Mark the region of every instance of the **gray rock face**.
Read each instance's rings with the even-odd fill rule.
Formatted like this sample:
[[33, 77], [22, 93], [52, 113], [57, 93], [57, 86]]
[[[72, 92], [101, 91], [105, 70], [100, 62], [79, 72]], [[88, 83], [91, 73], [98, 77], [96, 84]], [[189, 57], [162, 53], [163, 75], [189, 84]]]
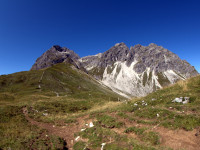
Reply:
[[81, 68], [82, 66], [80, 62], [78, 60], [80, 57], [73, 51], [67, 48], [58, 46], [59, 45], [55, 45], [48, 50], [41, 56], [37, 59], [35, 63], [32, 67], [31, 70], [37, 70], [49, 67], [53, 65], [58, 63], [67, 62], [71, 64], [72, 64], [78, 68]]
[[186, 61], [180, 59], [177, 55], [166, 49], [162, 47], [152, 43], [147, 46], [143, 46], [139, 44], [134, 46], [129, 49], [124, 43], [118, 43], [107, 51], [100, 56], [102, 57], [92, 56], [81, 58], [84, 62], [84, 67], [86, 67], [89, 72], [98, 79], [100, 79], [103, 83], [111, 88], [117, 92], [122, 92], [132, 96], [144, 96], [149, 93], [161, 88], [166, 85], [174, 83], [179, 80], [183, 80], [193, 76], [198, 75], [198, 73], [193, 66], [192, 66]]
[[129, 67], [131, 63], [135, 60], [139, 61], [138, 62], [134, 67], [134, 70], [138, 73], [143, 73], [148, 66], [151, 70], [155, 70], [156, 73], [163, 72], [167, 70], [173, 70], [180, 74], [184, 74], [186, 77], [187, 78], [191, 76], [193, 76], [197, 74], [197, 72], [194, 67], [191, 66], [187, 61], [183, 60], [180, 59], [177, 55], [166, 49], [165, 49], [161, 46], [157, 46], [157, 45], [152, 43], [148, 46], [144, 47], [146, 46], [136, 45], [135, 47], [131, 47], [130, 49], [129, 56], [127, 60], [127, 64]]
[[82, 63], [83, 67], [87, 70], [90, 70], [95, 67], [97, 67], [97, 66], [100, 61], [101, 56], [102, 58], [102, 53], [100, 53], [96, 55], [83, 57], [78, 60]]
[[83, 66], [87, 68], [87, 70], [90, 70], [95, 67], [104, 68], [109, 65], [111, 65], [115, 63], [117, 61], [126, 61], [127, 57], [127, 55], [129, 52], [129, 48], [123, 43], [117, 43], [107, 51], [106, 52], [91, 56], [87, 56], [80, 59], [81, 63], [82, 61]]
[[101, 58], [98, 64], [101, 67], [105, 67], [109, 65], [111, 65], [117, 61], [126, 61], [127, 57], [127, 55], [129, 52], [129, 48], [123, 43], [117, 43], [116, 45], [111, 48], [107, 51], [103, 53]]
[[72, 64], [76, 67], [85, 71], [92, 75], [114, 91], [124, 96], [144, 96], [154, 91], [170, 84], [174, 83], [179, 80], [183, 80], [193, 76], [198, 75], [198, 73], [193, 66], [192, 66], [186, 61], [180, 59], [177, 55], [166, 49], [161, 46], [152, 43], [147, 46], [143, 46], [139, 44], [134, 46], [129, 49], [124, 43], [118, 43], [105, 52], [92, 56], [88, 56], [81, 58], [73, 51], [67, 48], [63, 48], [59, 46], [54, 46], [47, 51], [40, 57], [38, 58], [36, 62], [31, 69], [36, 70], [48, 67], [58, 63], [65, 62]]
[[152, 43], [148, 46], [143, 46], [139, 44], [134, 46], [129, 49], [124, 43], [119, 43], [102, 54], [100, 58], [96, 56], [92, 56], [81, 58], [84, 59], [84, 65], [82, 66], [87, 66], [87, 65], [92, 63], [92, 65], [96, 67], [96, 66], [105, 68], [106, 66], [113, 65], [113, 63], [118, 62], [116, 61], [126, 62], [126, 65], [129, 66], [133, 63], [131, 62], [137, 61], [137, 63], [134, 67], [134, 69], [137, 73], [141, 73], [145, 71], [149, 66], [151, 72], [153, 69], [156, 73], [163, 72], [167, 70], [174, 70], [178, 73], [183, 74], [185, 74], [187, 78], [198, 74], [194, 67], [189, 64], [186, 60], [181, 60], [177, 55], [166, 49], [161, 46], [157, 46], [156, 44]]

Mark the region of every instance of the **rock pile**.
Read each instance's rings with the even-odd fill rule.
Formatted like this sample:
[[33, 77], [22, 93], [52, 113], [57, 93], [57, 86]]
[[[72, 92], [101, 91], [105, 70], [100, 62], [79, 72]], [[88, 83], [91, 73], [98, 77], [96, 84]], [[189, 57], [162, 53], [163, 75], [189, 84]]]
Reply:
[[181, 97], [179, 98], [175, 98], [172, 102], [182, 103], [185, 104], [189, 103], [189, 97]]

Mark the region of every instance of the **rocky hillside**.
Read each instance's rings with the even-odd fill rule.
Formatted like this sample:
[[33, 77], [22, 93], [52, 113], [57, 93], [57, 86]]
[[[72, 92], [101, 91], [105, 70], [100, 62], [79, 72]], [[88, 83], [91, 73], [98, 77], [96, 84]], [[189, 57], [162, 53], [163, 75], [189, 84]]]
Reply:
[[52, 65], [63, 62], [67, 62], [74, 65], [75, 67], [83, 70], [92, 75], [114, 91], [127, 97], [140, 96], [144, 96], [154, 91], [170, 84], [172, 84], [179, 80], [183, 80], [190, 77], [195, 76], [198, 74], [194, 67], [190, 65], [187, 61], [180, 59], [177, 55], [166, 49], [153, 43], [148, 46], [136, 45], [130, 49], [123, 43], [118, 43], [107, 51], [93, 56], [88, 56], [81, 58], [75, 53], [67, 48], [63, 48], [59, 46], [54, 46], [47, 51], [40, 57], [39, 57], [34, 65], [33, 64], [32, 70], [36, 70], [52, 66]]
[[55, 45], [48, 50], [37, 59], [35, 63], [32, 67], [31, 70], [37, 70], [49, 67], [55, 64], [65, 62], [72, 64], [76, 67], [80, 69], [83, 68], [78, 60], [80, 57], [73, 51], [67, 48], [58, 46], [59, 45]]
[[190, 65], [187, 61], [180, 59], [177, 55], [166, 49], [153, 43], [148, 46], [136, 45], [130, 49], [123, 43], [118, 43], [107, 51], [102, 54], [100, 54], [93, 56], [89, 56], [79, 59], [82, 63], [85, 68], [93, 75], [115, 91], [124, 93], [128, 96], [144, 96], [154, 91], [170, 84], [172, 84], [181, 79], [185, 79], [194, 76], [198, 74], [194, 67]]

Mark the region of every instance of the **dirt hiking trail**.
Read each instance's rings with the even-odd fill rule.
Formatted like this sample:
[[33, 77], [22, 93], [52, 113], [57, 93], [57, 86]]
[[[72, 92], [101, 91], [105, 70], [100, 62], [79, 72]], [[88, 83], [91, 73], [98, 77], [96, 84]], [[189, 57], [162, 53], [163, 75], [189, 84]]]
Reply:
[[[74, 133], [78, 132], [84, 127], [86, 123], [84, 119], [86, 119], [89, 117], [87, 116], [82, 117], [78, 118], [77, 119], [77, 123], [72, 125], [66, 126], [56, 126], [53, 124], [49, 123], [45, 123], [36, 121], [28, 116], [28, 111], [26, 107], [22, 109], [26, 119], [33, 125], [35, 125], [43, 129], [44, 129], [48, 130], [49, 134], [58, 136], [64, 139], [67, 144], [66, 147], [67, 149], [72, 150], [72, 148], [75, 142]], [[89, 119], [88, 122], [90, 121]]]

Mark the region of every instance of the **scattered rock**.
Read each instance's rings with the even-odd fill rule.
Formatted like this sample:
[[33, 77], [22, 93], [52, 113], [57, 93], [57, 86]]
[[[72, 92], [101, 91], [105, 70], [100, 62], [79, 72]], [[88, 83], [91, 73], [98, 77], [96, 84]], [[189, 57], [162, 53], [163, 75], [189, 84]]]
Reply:
[[181, 103], [182, 101], [182, 99], [180, 98], [176, 98], [171, 102], [176, 102]]
[[102, 143], [101, 146], [102, 144], [101, 150], [103, 150], [103, 149], [106, 144], [107, 143]]
[[85, 128], [83, 129], [80, 130], [83, 131], [87, 129]]
[[182, 103], [185, 104], [189, 103], [189, 97], [184, 97], [184, 100], [183, 97], [179, 97], [181, 98], [175, 98], [172, 102]]
[[200, 134], [200, 129], [197, 129], [197, 134], [196, 132], [195, 136], [199, 136]]
[[184, 104], [190, 103], [189, 102], [189, 97], [184, 97], [183, 105]]
[[47, 113], [43, 113], [44, 116], [47, 116], [49, 114]]
[[59, 97], [59, 93], [57, 92], [53, 92], [55, 93], [57, 97]]
[[147, 106], [148, 104], [144, 102], [141, 104]]
[[89, 126], [90, 128], [93, 127], [94, 127], [94, 126], [93, 122], [90, 122]]
[[75, 141], [78, 141], [80, 137], [81, 136], [77, 136], [75, 139]]

